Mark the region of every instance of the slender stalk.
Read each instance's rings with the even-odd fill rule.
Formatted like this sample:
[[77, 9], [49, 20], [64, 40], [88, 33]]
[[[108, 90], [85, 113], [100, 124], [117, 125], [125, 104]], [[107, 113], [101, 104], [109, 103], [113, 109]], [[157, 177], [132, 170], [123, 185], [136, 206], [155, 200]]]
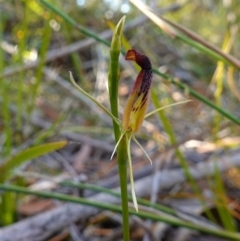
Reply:
[[[114, 32], [110, 49], [110, 64], [108, 76], [108, 81], [109, 95], [111, 110], [112, 114], [117, 118], [118, 118], [118, 88], [120, 73], [119, 65], [118, 61], [120, 53], [121, 47], [121, 41], [122, 31], [125, 19], [125, 17], [120, 20], [120, 21], [116, 27], [115, 31]], [[120, 136], [120, 132], [119, 127], [113, 120], [114, 133], [115, 137], [116, 144]]]
[[118, 167], [120, 183], [121, 194], [122, 208], [123, 231], [123, 235], [124, 241], [130, 241], [129, 226], [129, 217], [128, 198], [128, 191], [127, 186], [128, 181], [127, 170], [127, 151], [126, 149], [127, 145], [126, 141], [127, 142], [126, 136], [125, 134], [120, 143], [117, 151]]
[[[119, 73], [119, 65], [118, 61], [121, 49], [121, 42], [122, 34], [125, 18], [124, 16], [119, 22], [115, 29], [113, 36], [111, 45], [110, 50], [110, 66], [108, 76], [109, 97], [112, 115], [116, 118], [118, 118], [118, 95]], [[117, 150], [117, 157], [119, 174], [121, 193], [122, 208], [123, 230], [123, 235], [124, 241], [130, 241], [129, 226], [128, 194], [127, 185], [127, 158], [128, 160], [127, 151], [127, 139], [125, 134], [120, 141]], [[115, 141], [117, 144], [120, 137], [120, 129], [118, 124], [113, 120], [113, 124], [115, 139]]]

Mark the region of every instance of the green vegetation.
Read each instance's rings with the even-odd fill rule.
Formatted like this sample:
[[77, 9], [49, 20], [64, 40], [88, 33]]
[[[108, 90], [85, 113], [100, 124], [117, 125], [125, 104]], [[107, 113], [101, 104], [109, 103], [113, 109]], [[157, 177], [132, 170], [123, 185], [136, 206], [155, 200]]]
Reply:
[[[187, 228], [231, 240], [240, 240], [240, 236], [237, 224], [238, 218], [235, 197], [229, 197], [226, 181], [238, 183], [230, 172], [225, 177], [218, 168], [219, 152], [231, 156], [232, 151], [239, 150], [239, 132], [240, 120], [239, 107], [240, 95], [239, 72], [240, 68], [239, 53], [239, 9], [236, 2], [210, 3], [179, 1], [161, 1], [161, 5], [154, 6], [154, 14], [142, 1], [130, 0], [129, 4], [115, 5], [107, 1], [77, 1], [70, 4], [63, 1], [48, 0], [5, 1], [0, 8], [0, 101], [1, 105], [0, 118], [0, 211], [0, 226], [10, 225], [17, 222], [17, 205], [27, 194], [87, 205], [122, 214], [123, 236], [125, 241], [130, 240], [129, 223], [129, 215], [136, 215], [141, 218]], [[132, 48], [137, 49], [139, 53], [147, 55], [152, 62], [154, 75], [149, 112], [141, 130], [133, 139], [139, 152], [147, 154], [142, 159], [154, 158], [153, 163], [165, 153], [167, 157], [172, 150], [172, 158], [183, 171], [187, 181], [186, 185], [190, 190], [190, 195], [199, 201], [209, 221], [220, 227], [214, 229], [205, 225], [188, 222], [179, 216], [175, 209], [137, 197], [137, 202], [141, 205], [138, 212], [129, 206], [129, 202], [133, 202], [136, 209], [135, 193], [133, 186], [132, 169], [127, 169], [127, 162], [135, 152], [130, 147], [131, 134], [123, 132], [121, 124], [122, 115], [129, 91], [138, 72], [138, 67], [133, 64], [134, 69], [124, 60], [127, 50]], [[116, 157], [118, 168], [120, 193], [96, 185], [62, 181], [59, 186], [75, 187], [86, 189], [92, 189], [121, 198], [122, 206], [113, 204], [103, 204], [83, 198], [51, 192], [30, 191], [28, 177], [19, 175], [18, 171], [27, 164], [31, 166], [30, 171], [41, 173], [33, 161], [62, 148], [74, 156], [72, 149], [67, 147], [68, 141], [77, 149], [87, 142], [95, 151], [103, 148], [106, 161], [110, 159], [111, 151], [116, 145]], [[210, 153], [210, 158], [215, 164], [213, 175], [204, 179], [204, 187], [211, 195], [207, 197], [190, 169], [193, 164], [186, 156], [187, 144], [196, 141], [210, 144], [205, 148], [210, 148], [208, 152], [199, 145], [194, 146], [196, 152]], [[148, 155], [147, 143], [153, 145], [157, 149], [154, 155]], [[131, 180], [132, 197], [128, 196], [128, 176]], [[62, 170], [49, 170], [48, 176], [60, 174]], [[142, 206], [146, 206], [162, 213], [145, 210]], [[214, 206], [217, 214], [212, 213], [208, 205]], [[239, 173], [238, 168], [231, 167], [233, 171]], [[94, 178], [89, 183], [96, 182]], [[99, 145], [94, 139], [99, 140]]]

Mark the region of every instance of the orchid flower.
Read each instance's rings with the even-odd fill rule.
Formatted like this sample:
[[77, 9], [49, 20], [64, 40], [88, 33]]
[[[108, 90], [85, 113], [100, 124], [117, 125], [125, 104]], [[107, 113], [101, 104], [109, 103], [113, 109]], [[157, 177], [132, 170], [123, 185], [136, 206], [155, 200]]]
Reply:
[[121, 134], [119, 139], [115, 146], [115, 147], [111, 156], [111, 160], [114, 155], [122, 138], [125, 137], [126, 139], [127, 151], [129, 167], [130, 183], [133, 203], [137, 212], [138, 210], [138, 206], [136, 197], [134, 189], [134, 182], [132, 166], [130, 145], [132, 138], [136, 143], [142, 150], [151, 163], [152, 163], [150, 158], [144, 149], [134, 136], [140, 129], [142, 125], [144, 118], [148, 117], [153, 114], [159, 111], [168, 107], [188, 102], [189, 100], [179, 102], [162, 107], [157, 109], [146, 115], [150, 97], [150, 93], [152, 82], [152, 68], [151, 63], [148, 57], [139, 53], [136, 50], [132, 49], [127, 52], [125, 59], [134, 61], [142, 68], [136, 79], [134, 85], [130, 94], [127, 101], [124, 111], [122, 123], [105, 107], [99, 103], [99, 102], [77, 85], [70, 71], [70, 79], [73, 84], [79, 91], [90, 99], [96, 104], [108, 115], [113, 119], [115, 123], [119, 125], [121, 129]]

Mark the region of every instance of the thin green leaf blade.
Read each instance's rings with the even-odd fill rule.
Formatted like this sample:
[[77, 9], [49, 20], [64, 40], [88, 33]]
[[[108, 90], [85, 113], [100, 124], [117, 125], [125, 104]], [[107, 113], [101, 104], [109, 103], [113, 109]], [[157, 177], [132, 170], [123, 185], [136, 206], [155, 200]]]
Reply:
[[15, 155], [9, 159], [1, 165], [0, 166], [0, 173], [2, 174], [0, 177], [0, 182], [5, 180], [8, 176], [10, 171], [16, 167], [27, 161], [31, 159], [33, 159], [51, 152], [62, 148], [67, 145], [68, 142], [66, 141], [58, 141], [60, 142], [55, 142], [42, 144], [37, 146], [31, 147], [20, 152]]

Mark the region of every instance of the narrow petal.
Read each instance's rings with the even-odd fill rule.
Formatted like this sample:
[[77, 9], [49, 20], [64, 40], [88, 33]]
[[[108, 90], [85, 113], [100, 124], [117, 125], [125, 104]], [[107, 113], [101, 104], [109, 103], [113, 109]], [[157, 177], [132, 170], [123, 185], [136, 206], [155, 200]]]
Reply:
[[138, 213], [138, 205], [136, 196], [134, 186], [134, 181], [133, 172], [131, 156], [130, 148], [131, 140], [131, 135], [128, 135], [127, 146], [127, 150], [129, 166], [129, 172], [130, 182], [132, 198], [133, 203], [136, 210]]

